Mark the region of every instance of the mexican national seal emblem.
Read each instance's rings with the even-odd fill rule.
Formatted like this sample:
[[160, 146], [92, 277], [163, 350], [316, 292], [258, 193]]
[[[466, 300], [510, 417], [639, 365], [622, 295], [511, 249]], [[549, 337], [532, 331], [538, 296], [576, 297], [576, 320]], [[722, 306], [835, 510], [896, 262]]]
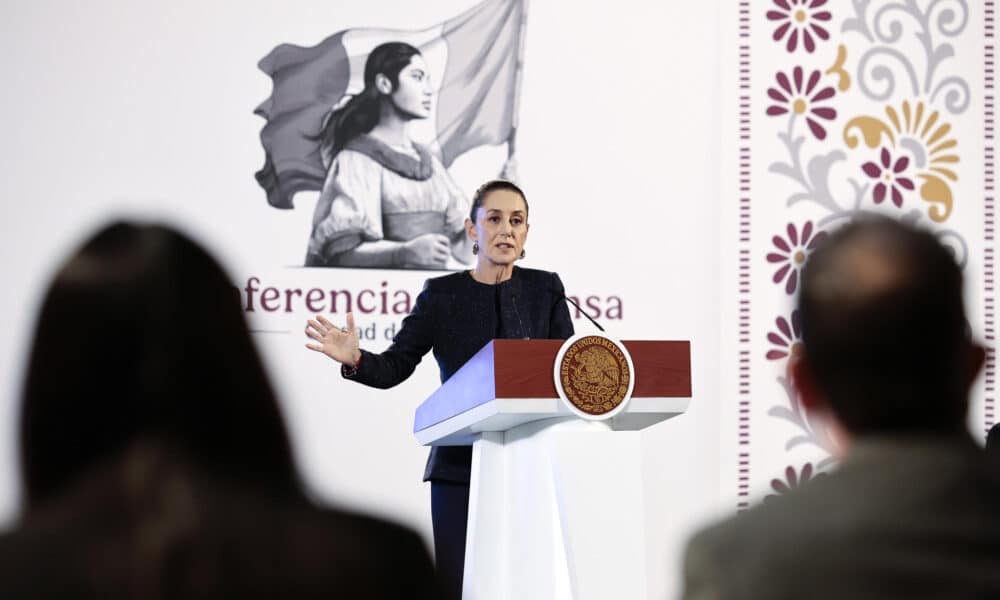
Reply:
[[634, 386], [632, 362], [627, 350], [621, 342], [599, 335], [580, 335], [569, 339], [560, 350], [555, 363], [555, 379], [557, 391], [573, 412], [586, 419], [602, 419], [609, 418], [624, 408]]

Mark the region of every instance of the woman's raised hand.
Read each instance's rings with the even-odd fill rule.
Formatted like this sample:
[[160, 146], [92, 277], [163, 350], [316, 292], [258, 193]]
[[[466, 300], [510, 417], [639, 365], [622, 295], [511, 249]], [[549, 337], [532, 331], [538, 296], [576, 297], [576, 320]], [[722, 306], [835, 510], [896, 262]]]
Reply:
[[320, 352], [341, 363], [350, 366], [356, 365], [361, 357], [357, 332], [354, 321], [352, 312], [348, 312], [346, 316], [346, 328], [339, 328], [319, 314], [315, 320], [309, 319], [305, 331], [306, 335], [319, 343], [307, 343], [306, 348]]

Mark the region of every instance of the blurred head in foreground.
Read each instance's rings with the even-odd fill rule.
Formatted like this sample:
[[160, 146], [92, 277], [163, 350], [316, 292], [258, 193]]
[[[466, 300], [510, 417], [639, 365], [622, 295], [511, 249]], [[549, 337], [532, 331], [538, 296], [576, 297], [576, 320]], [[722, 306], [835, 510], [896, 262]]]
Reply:
[[233, 287], [217, 262], [186, 236], [164, 227], [117, 223], [100, 230], [64, 263], [48, 289], [40, 312], [25, 384], [20, 425], [23, 474], [29, 510], [62, 492], [92, 467], [114, 457], [138, 441], [153, 440], [194, 459], [206, 472], [237, 485], [268, 489], [277, 494], [298, 494], [298, 481], [283, 420], [243, 318]]
[[992, 426], [988, 432], [986, 440], [986, 449], [999, 455], [1000, 455], [1000, 422]]
[[800, 360], [792, 366], [797, 387], [805, 407], [830, 411], [849, 438], [875, 434], [919, 433], [945, 434], [963, 431], [969, 389], [982, 363], [984, 351], [970, 340], [962, 299], [962, 273], [951, 253], [932, 234], [887, 218], [862, 218], [833, 233], [811, 256], [803, 271], [799, 303], [804, 351]]

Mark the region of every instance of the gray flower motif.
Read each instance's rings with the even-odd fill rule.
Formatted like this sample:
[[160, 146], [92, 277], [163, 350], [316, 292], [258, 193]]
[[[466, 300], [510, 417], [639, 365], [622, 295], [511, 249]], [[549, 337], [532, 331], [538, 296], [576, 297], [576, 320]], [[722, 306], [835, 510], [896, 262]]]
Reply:
[[807, 462], [802, 466], [801, 471], [797, 471], [795, 467], [790, 465], [785, 468], [784, 475], [784, 479], [775, 478], [770, 481], [771, 489], [776, 493], [767, 495], [764, 499], [765, 502], [786, 494], [800, 487], [809, 481], [819, 479], [828, 475], [822, 472], [814, 473], [814, 468], [811, 462]]

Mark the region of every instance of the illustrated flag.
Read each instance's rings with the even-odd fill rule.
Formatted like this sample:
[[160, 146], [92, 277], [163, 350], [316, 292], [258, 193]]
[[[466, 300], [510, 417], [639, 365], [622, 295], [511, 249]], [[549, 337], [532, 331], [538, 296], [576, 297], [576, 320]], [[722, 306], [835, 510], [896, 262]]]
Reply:
[[255, 175], [272, 206], [291, 209], [295, 192], [322, 189], [326, 171], [318, 136], [331, 110], [362, 90], [364, 65], [370, 51], [384, 42], [401, 41], [419, 48], [429, 68], [437, 97], [435, 115], [420, 124], [413, 137], [438, 152], [446, 167], [463, 153], [478, 146], [508, 142], [516, 127], [520, 58], [524, 34], [525, 0], [487, 0], [452, 19], [420, 31], [357, 28], [337, 32], [313, 47], [280, 44], [259, 62], [259, 68], [274, 81], [271, 96], [254, 111], [266, 120], [260, 136], [265, 153], [265, 165]]

